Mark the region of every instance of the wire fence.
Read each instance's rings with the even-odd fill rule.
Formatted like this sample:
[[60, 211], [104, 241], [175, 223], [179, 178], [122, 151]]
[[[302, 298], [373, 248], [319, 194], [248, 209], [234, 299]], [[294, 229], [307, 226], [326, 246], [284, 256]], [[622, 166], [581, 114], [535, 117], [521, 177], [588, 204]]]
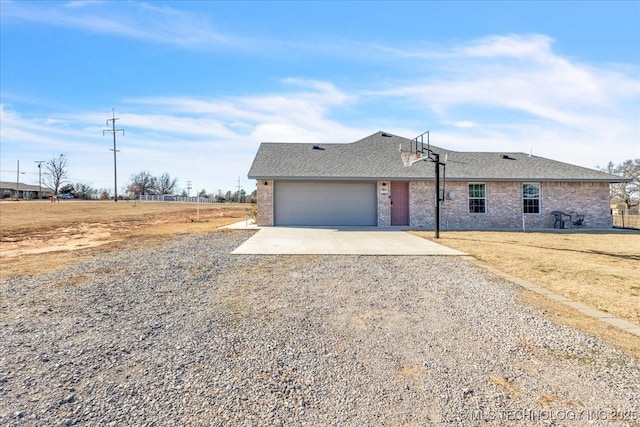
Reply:
[[221, 203], [214, 197], [207, 197], [187, 196], [165, 195], [140, 195], [139, 201], [144, 202], [144, 201], [165, 202], [175, 202], [198, 203]]
[[622, 215], [613, 215], [613, 227], [640, 229], [640, 215], [632, 215], [624, 214]]

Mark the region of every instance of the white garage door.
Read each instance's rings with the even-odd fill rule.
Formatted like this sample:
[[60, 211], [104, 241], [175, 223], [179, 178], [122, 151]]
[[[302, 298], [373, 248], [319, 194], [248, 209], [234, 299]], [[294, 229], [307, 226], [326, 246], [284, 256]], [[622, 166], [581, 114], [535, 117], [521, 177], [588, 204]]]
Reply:
[[274, 187], [274, 213], [275, 225], [303, 225], [310, 226], [357, 225], [376, 226], [377, 222], [376, 182], [299, 182], [277, 181]]

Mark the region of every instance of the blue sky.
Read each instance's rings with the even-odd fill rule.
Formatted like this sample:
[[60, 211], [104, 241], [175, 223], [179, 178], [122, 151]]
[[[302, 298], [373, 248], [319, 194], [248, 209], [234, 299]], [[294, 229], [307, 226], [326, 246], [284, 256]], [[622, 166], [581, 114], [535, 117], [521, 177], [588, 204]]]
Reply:
[[91, 183], [95, 188], [113, 188], [112, 138], [101, 134], [114, 107], [125, 136], [118, 136], [118, 173], [119, 193], [132, 175], [145, 169], [156, 175], [166, 172], [178, 178], [181, 189], [191, 180], [194, 189], [212, 191], [234, 189], [240, 176], [242, 187], [250, 193], [256, 184], [245, 177], [260, 142], [352, 142], [381, 130], [411, 138], [429, 129], [432, 144], [459, 151], [524, 152], [591, 168], [640, 156], [640, 1], [501, 2], [212, 2], [61, 1], [0, 1], [1, 180], [16, 180], [16, 160], [20, 160], [23, 183], [38, 184], [36, 161], [66, 155], [71, 181]]

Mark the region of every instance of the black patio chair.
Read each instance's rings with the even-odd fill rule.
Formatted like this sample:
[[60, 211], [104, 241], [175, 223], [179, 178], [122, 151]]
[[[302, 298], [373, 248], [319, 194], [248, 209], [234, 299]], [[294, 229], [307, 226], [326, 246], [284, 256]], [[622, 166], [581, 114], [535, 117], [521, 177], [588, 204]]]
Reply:
[[563, 212], [561, 211], [554, 211], [553, 210], [552, 215], [554, 215], [554, 228], [564, 229], [565, 228], [565, 223], [567, 223], [571, 224], [571, 215]]

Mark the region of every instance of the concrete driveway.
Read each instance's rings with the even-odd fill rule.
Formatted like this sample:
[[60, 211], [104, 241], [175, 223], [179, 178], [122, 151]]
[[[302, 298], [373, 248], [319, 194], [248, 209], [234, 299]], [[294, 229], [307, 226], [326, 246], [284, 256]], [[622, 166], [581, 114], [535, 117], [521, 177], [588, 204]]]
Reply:
[[369, 227], [321, 228], [282, 227], [269, 227], [263, 228], [231, 253], [234, 254], [294, 255], [465, 255], [464, 253], [432, 242], [400, 230], [381, 229]]

